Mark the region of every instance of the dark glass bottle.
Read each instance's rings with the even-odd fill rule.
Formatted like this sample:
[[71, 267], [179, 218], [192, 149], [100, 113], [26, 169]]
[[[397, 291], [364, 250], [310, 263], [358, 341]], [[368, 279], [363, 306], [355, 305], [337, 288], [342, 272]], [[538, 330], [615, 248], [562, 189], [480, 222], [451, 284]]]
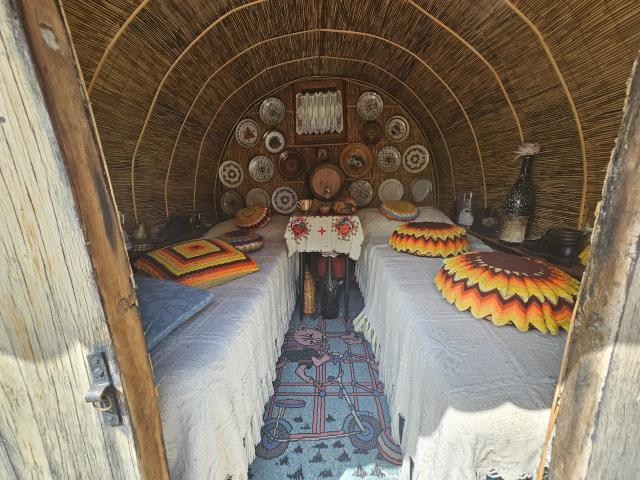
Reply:
[[504, 220], [500, 236], [500, 240], [506, 243], [513, 244], [519, 244], [524, 240], [528, 219], [533, 213], [535, 206], [535, 187], [532, 176], [531, 169], [534, 156], [530, 155], [523, 157], [520, 174], [516, 182], [510, 190], [505, 198], [503, 206]]

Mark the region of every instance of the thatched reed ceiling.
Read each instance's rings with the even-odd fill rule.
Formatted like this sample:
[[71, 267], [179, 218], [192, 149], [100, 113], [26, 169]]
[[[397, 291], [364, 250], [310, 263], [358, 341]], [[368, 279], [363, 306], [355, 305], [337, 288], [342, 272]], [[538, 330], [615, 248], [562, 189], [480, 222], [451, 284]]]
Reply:
[[64, 0], [64, 6], [92, 103], [120, 210], [149, 222], [160, 221], [168, 212], [211, 211], [216, 166], [231, 130], [246, 109], [269, 92], [300, 78], [332, 76], [362, 81], [398, 99], [422, 125], [431, 142], [437, 166], [442, 208], [448, 209], [455, 192], [470, 189], [496, 208], [517, 174], [512, 152], [522, 140], [542, 143], [543, 153], [534, 169], [539, 188], [537, 218], [539, 227], [555, 223], [580, 227], [589, 218], [600, 195], [602, 181], [620, 119], [626, 81], [640, 44], [640, 3], [635, 0], [518, 0], [341, 0]]

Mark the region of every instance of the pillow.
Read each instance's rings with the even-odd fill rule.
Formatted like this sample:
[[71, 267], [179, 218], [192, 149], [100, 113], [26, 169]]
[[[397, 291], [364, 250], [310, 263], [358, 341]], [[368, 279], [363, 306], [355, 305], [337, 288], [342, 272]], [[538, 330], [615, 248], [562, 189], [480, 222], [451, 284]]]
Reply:
[[243, 230], [235, 230], [224, 233], [217, 238], [231, 245], [241, 251], [247, 253], [261, 249], [264, 245], [264, 241], [263, 237], [254, 232]]
[[380, 210], [383, 215], [390, 220], [406, 222], [413, 220], [418, 216], [418, 211], [416, 206], [414, 203], [407, 201], [389, 201], [384, 203], [380, 206]]
[[153, 277], [173, 280], [180, 283], [200, 288], [208, 288], [225, 283], [248, 274], [259, 270], [258, 264], [247, 255], [223, 241], [217, 240], [197, 239], [162, 248], [148, 253], [139, 258], [134, 264], [135, 268], [144, 272]]
[[444, 264], [435, 277], [435, 283], [445, 299], [456, 306], [460, 311], [467, 310], [476, 318], [485, 318], [500, 326], [512, 322], [520, 331], [527, 331], [531, 325], [542, 332], [556, 334], [560, 327], [569, 329], [573, 307], [580, 285], [579, 281], [551, 264], [541, 260], [492, 251], [493, 252], [474, 252], [443, 260]]
[[269, 207], [264, 206], [245, 207], [236, 213], [235, 220], [236, 225], [240, 228], [248, 230], [256, 230], [265, 226], [271, 218], [271, 213]]
[[463, 253], [468, 250], [468, 241], [465, 229], [456, 225], [439, 222], [411, 222], [397, 227], [389, 240], [389, 244], [395, 249], [399, 251], [419, 256], [434, 257], [446, 257]]
[[188, 320], [210, 303], [213, 297], [212, 293], [170, 281], [135, 275], [136, 291], [142, 323], [148, 350], [150, 351], [163, 339]]

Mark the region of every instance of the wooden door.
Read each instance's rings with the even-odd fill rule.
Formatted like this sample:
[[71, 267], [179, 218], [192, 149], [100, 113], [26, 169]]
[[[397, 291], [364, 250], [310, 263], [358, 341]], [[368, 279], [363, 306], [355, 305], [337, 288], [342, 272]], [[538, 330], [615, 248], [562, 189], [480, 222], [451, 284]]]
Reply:
[[[0, 479], [25, 478], [145, 478], [162, 479], [168, 477], [154, 384], [139, 319], [129, 266], [92, 118], [64, 21], [55, 0], [0, 0]], [[86, 353], [101, 349], [106, 352], [124, 414], [122, 426], [108, 426], [84, 396], [91, 385]]]

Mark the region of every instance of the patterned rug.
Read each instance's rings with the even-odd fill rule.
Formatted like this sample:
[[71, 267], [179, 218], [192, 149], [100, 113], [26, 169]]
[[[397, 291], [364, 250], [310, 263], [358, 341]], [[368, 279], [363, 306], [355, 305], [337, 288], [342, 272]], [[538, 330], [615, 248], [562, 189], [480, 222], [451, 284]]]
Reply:
[[[277, 367], [277, 379], [274, 383], [275, 392], [265, 408], [261, 442], [256, 448], [256, 459], [249, 469], [249, 478], [256, 480], [365, 479], [398, 479], [402, 457], [400, 449], [391, 436], [388, 408], [383, 385], [379, 380], [378, 369], [371, 347], [362, 336], [353, 332], [351, 323], [347, 324], [342, 320], [342, 310], [339, 319], [325, 319], [320, 316], [307, 317], [300, 323], [297, 309], [293, 316]], [[350, 293], [350, 319], [361, 311], [364, 302], [356, 287]]]

